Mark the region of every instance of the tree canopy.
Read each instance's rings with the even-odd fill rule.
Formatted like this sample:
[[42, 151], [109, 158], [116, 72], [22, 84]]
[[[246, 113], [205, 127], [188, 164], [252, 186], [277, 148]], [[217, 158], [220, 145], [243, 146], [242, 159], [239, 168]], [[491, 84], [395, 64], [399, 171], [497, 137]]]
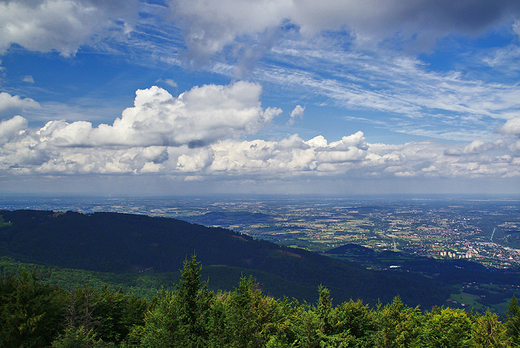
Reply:
[[193, 257], [185, 260], [179, 282], [173, 290], [160, 289], [151, 301], [130, 294], [112, 290], [107, 287], [95, 288], [85, 285], [72, 291], [42, 283], [36, 277], [25, 272], [18, 275], [2, 274], [0, 284], [0, 347], [126, 347], [273, 347], [516, 347], [519, 343], [520, 308], [516, 297], [512, 299], [503, 321], [494, 313], [480, 314], [452, 308], [435, 307], [428, 311], [406, 305], [396, 296], [391, 303], [370, 307], [361, 301], [350, 300], [334, 306], [331, 292], [323, 286], [318, 287], [319, 298], [316, 303], [301, 303], [294, 299], [280, 299], [264, 294], [253, 277], [243, 277], [233, 291], [208, 291], [207, 281], [201, 280], [201, 264]]

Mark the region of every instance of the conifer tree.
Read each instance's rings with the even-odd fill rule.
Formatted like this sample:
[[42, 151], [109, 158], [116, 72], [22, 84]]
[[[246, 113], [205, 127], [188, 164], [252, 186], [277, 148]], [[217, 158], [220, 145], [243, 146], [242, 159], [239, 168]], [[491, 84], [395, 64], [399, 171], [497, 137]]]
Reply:
[[507, 329], [498, 319], [497, 315], [488, 311], [487, 310], [484, 316], [477, 316], [472, 327], [472, 339], [476, 348], [500, 348], [498, 347], [506, 348], [511, 347], [511, 339], [507, 335]]
[[507, 336], [511, 339], [513, 346], [520, 346], [520, 308], [517, 298], [513, 296], [510, 302], [508, 307], [508, 311], [506, 316], [507, 320], [505, 324], [507, 332]]
[[0, 277], [0, 347], [47, 347], [62, 329], [63, 316], [66, 305], [66, 297], [64, 291], [57, 287], [41, 283], [35, 275], [24, 271], [19, 276], [7, 275]]
[[154, 309], [148, 313], [145, 319], [145, 325], [142, 331], [142, 347], [185, 347], [189, 348], [202, 347], [207, 347], [209, 334], [208, 324], [209, 320], [208, 314], [213, 300], [213, 294], [207, 290], [207, 282], [201, 284], [200, 277], [202, 269], [194, 254], [189, 261], [185, 259], [180, 281], [175, 293], [162, 289], [158, 296], [157, 303]]

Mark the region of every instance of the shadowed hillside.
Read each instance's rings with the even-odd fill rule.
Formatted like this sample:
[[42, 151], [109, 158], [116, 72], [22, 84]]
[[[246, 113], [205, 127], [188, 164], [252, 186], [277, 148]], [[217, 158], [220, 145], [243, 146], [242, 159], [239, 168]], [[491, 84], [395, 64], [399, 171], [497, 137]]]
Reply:
[[[277, 289], [272, 293], [298, 297], [298, 284], [305, 288], [322, 284], [330, 288], [336, 301], [361, 298], [372, 305], [379, 301], [390, 302], [394, 296], [400, 295], [404, 302], [411, 305], [421, 304], [425, 308], [435, 304], [442, 304], [448, 295], [448, 291], [427, 279], [416, 275], [367, 271], [357, 266], [303, 250], [281, 247], [273, 243], [257, 240], [222, 228], [209, 228], [174, 219], [114, 213], [98, 213], [86, 215], [73, 212], [57, 213], [50, 211], [0, 211], [3, 220], [0, 224], [0, 253], [18, 261], [102, 272], [127, 273], [150, 272], [156, 273], [178, 271], [186, 257], [195, 253], [203, 266], [222, 265], [267, 272], [284, 279], [287, 289]], [[270, 292], [269, 284], [265, 284], [265, 292]]]

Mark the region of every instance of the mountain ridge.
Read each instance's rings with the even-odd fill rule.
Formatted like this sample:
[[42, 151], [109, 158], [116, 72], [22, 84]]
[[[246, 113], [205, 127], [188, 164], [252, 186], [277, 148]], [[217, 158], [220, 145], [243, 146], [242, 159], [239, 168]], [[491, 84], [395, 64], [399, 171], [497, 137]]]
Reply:
[[[218, 265], [263, 271], [273, 274], [295, 284], [313, 285], [317, 288], [320, 284], [340, 291], [333, 294], [337, 300], [362, 299], [367, 303], [389, 302], [398, 294], [406, 304], [426, 306], [441, 305], [448, 296], [449, 291], [433, 281], [417, 275], [369, 271], [351, 263], [338, 260], [304, 250], [284, 247], [221, 228], [210, 228], [171, 218], [115, 213], [95, 213], [86, 215], [71, 211], [58, 213], [51, 211], [19, 210], [15, 211], [0, 211], [5, 222], [0, 225], [0, 253], [24, 262], [104, 272], [131, 273], [147, 270], [159, 273], [177, 271], [188, 256], [195, 254], [203, 266]], [[291, 297], [291, 289], [287, 289], [285, 295]]]

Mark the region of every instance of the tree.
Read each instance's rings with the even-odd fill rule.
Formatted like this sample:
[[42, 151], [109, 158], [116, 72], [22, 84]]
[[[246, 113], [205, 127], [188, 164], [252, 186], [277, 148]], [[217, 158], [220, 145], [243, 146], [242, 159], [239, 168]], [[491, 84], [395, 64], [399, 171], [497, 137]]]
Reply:
[[52, 344], [52, 348], [109, 348], [116, 347], [114, 343], [107, 343], [100, 339], [97, 339], [97, 335], [93, 331], [92, 329], [86, 330], [83, 326], [78, 328], [71, 327], [66, 329], [64, 334], [60, 335]]
[[296, 347], [305, 347], [311, 348], [320, 347], [325, 335], [322, 330], [322, 323], [315, 310], [310, 305], [305, 303], [301, 304], [295, 301], [293, 304], [293, 309], [289, 315], [288, 324], [289, 328], [288, 343], [290, 343]]
[[[376, 345], [373, 341], [376, 328], [374, 321], [374, 312], [369, 309], [368, 305], [363, 305], [361, 300], [356, 301], [350, 300], [349, 302], [345, 302], [333, 309], [330, 316], [331, 332], [335, 335], [342, 335], [352, 341], [353, 341], [352, 346], [359, 347], [372, 347]], [[348, 332], [348, 337], [345, 336]]]
[[324, 334], [322, 335], [320, 345], [324, 347], [346, 347], [354, 341], [354, 337], [350, 336], [350, 331], [348, 327], [344, 326], [340, 319], [337, 315], [338, 313], [336, 309], [332, 307], [332, 301], [329, 290], [321, 285], [319, 288], [319, 294], [318, 305], [316, 309], [317, 316], [320, 324], [320, 331]]
[[134, 325], [142, 325], [147, 304], [145, 299], [138, 300], [135, 296], [125, 295], [121, 289], [113, 292], [106, 284], [99, 290], [87, 285], [77, 289], [69, 294], [70, 299], [66, 317], [66, 325], [67, 333], [71, 336], [73, 332], [77, 331], [79, 336], [86, 334], [91, 337], [90, 333], [106, 342], [110, 342], [119, 344], [125, 339]]
[[391, 303], [383, 307], [379, 306], [375, 314], [375, 323], [377, 330], [374, 338], [376, 346], [383, 347], [409, 347], [416, 340], [418, 333], [418, 329], [420, 326], [420, 312], [418, 307], [412, 308], [405, 306], [402, 302], [399, 296], [396, 296]]
[[507, 320], [505, 324], [506, 328], [507, 336], [511, 339], [513, 346], [520, 346], [520, 309], [517, 298], [513, 296], [510, 302], [508, 307], [508, 311], [506, 315]]
[[507, 335], [507, 328], [498, 319], [497, 315], [488, 311], [487, 311], [484, 316], [478, 316], [475, 321], [472, 327], [472, 337], [476, 348], [484, 348], [505, 347], [503, 348], [511, 347], [511, 340]]
[[208, 291], [207, 282], [201, 284], [200, 277], [202, 269], [194, 254], [190, 261], [185, 260], [179, 284], [174, 293], [162, 289], [159, 293], [155, 307], [146, 315], [144, 328], [141, 332], [143, 347], [206, 347], [209, 335], [208, 322], [208, 315], [213, 299], [213, 293]]
[[285, 301], [281, 302], [269, 296], [263, 296], [261, 291], [252, 276], [248, 278], [241, 278], [238, 288], [227, 296], [227, 301], [228, 305], [225, 314], [227, 338], [227, 345], [231, 347], [265, 347], [268, 342], [271, 341], [270, 345], [281, 344], [285, 341], [284, 325], [285, 311], [289, 309]]
[[420, 329], [419, 346], [424, 347], [474, 347], [471, 335], [472, 323], [470, 318], [464, 310], [447, 308], [436, 308], [425, 315], [425, 321], [423, 325]]
[[57, 287], [42, 283], [34, 274], [29, 275], [25, 270], [19, 276], [5, 275], [0, 278], [0, 347], [42, 347], [49, 346], [62, 329], [67, 298], [64, 291]]

